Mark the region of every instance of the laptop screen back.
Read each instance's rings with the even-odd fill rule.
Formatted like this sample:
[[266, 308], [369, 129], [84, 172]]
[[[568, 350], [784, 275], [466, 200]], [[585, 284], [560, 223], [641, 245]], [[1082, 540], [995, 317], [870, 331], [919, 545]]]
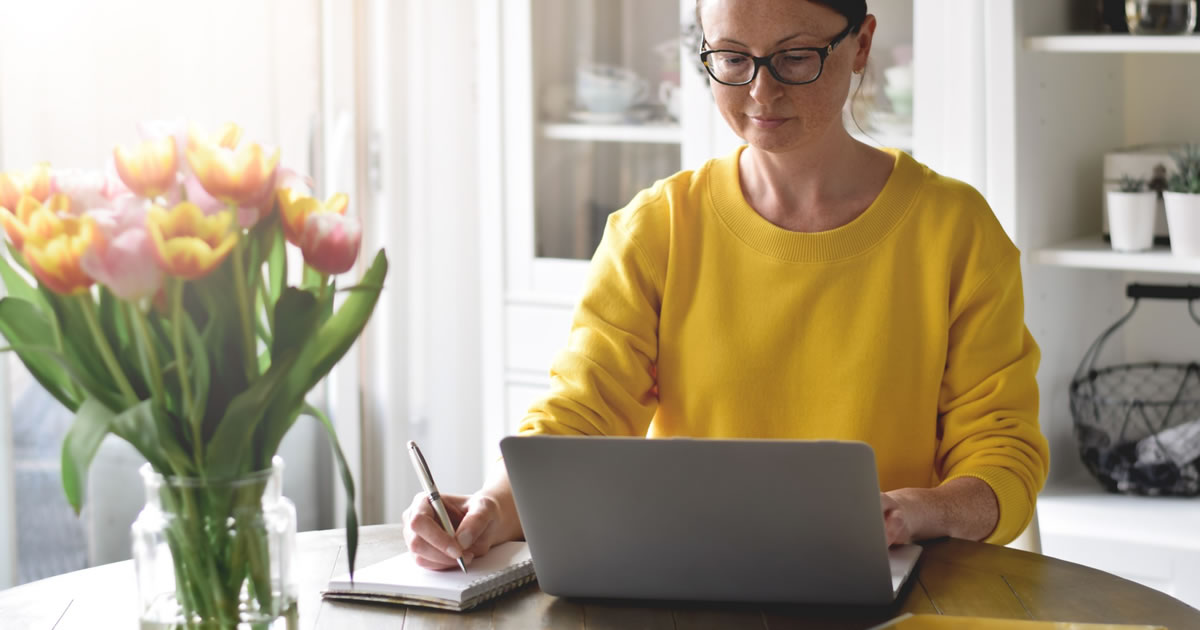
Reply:
[[542, 590], [556, 596], [776, 602], [887, 604], [895, 594], [883, 526], [873, 450], [865, 443], [828, 441], [668, 439], [533, 436], [504, 438], [501, 443], [517, 506]]

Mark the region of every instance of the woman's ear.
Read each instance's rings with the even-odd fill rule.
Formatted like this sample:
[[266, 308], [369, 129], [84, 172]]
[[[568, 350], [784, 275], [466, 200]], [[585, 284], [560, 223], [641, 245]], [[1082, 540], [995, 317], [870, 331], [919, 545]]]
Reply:
[[877, 20], [873, 14], [866, 15], [857, 32], [853, 34], [853, 38], [857, 42], [859, 47], [854, 59], [853, 72], [860, 73], [865, 69], [870, 53], [874, 34], [877, 24]]

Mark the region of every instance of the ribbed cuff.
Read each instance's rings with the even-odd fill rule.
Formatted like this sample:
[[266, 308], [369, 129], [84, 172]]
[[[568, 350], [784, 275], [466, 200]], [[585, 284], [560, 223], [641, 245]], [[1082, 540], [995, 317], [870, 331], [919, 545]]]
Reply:
[[1025, 485], [1017, 474], [1005, 468], [994, 466], [986, 466], [978, 469], [955, 475], [945, 480], [943, 484], [960, 477], [974, 477], [986, 482], [996, 495], [999, 512], [998, 524], [983, 542], [1002, 545], [1009, 543], [1020, 535], [1032, 520], [1035, 508], [1035, 498], [1030, 497]]

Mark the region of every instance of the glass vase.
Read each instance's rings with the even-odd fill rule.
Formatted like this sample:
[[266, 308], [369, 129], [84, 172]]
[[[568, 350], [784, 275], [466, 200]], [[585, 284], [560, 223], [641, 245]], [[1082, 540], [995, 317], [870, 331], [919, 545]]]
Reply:
[[165, 629], [169, 628], [273, 630], [297, 628], [297, 588], [293, 573], [297, 519], [294, 504], [282, 494], [283, 459], [274, 457], [271, 468], [224, 480], [163, 476], [146, 464], [141, 469], [147, 502], [132, 526], [133, 556], [138, 582], [141, 629]]

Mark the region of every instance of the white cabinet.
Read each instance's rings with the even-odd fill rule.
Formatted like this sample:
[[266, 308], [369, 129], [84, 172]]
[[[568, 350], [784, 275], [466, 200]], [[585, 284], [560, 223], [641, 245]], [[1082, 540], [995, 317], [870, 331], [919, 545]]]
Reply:
[[[1105, 152], [1135, 144], [1200, 142], [1200, 121], [1194, 105], [1200, 101], [1200, 84], [1193, 80], [1200, 60], [1200, 38], [1073, 34], [1070, 26], [1074, 3], [1067, 0], [989, 0], [982, 5], [986, 24], [985, 63], [987, 197], [1023, 252], [1027, 323], [1043, 350], [1039, 377], [1042, 427], [1052, 445], [1051, 477], [1038, 505], [1043, 552], [1121, 575], [1168, 592], [1195, 606], [1200, 604], [1200, 585], [1195, 567], [1200, 564], [1200, 500], [1128, 497], [1103, 493], [1080, 464], [1068, 403], [1069, 383], [1089, 343], [1128, 308], [1123, 291], [1127, 282], [1195, 283], [1200, 264], [1172, 257], [1165, 251], [1114, 255], [1101, 240], [1102, 157]], [[1179, 304], [1146, 304], [1109, 345], [1099, 365], [1148, 360], [1195, 360], [1200, 353], [1200, 331]]]
[[712, 156], [729, 152], [739, 141], [727, 130], [712, 104], [686, 25], [693, 23], [694, 4], [689, 0], [672, 3], [650, 3], [621, 0], [507, 0], [503, 3], [481, 3], [480, 27], [485, 65], [480, 68], [482, 131], [492, 135], [480, 144], [491, 152], [490, 169], [485, 155], [483, 171], [492, 174], [481, 195], [495, 240], [485, 238], [484, 447], [486, 456], [496, 455], [499, 437], [514, 432], [530, 403], [548, 388], [550, 360], [566, 341], [573, 309], [608, 214], [624, 206], [638, 191], [684, 168], [695, 168]]

